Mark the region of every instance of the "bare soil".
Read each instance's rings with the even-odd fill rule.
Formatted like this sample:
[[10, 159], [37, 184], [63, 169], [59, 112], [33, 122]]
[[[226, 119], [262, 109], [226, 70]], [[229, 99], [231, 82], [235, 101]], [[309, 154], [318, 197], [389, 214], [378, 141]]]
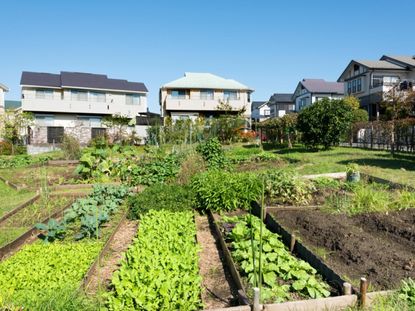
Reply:
[[115, 234], [110, 244], [109, 249], [102, 259], [97, 269], [94, 271], [87, 288], [87, 292], [90, 294], [94, 294], [100, 289], [106, 289], [109, 287], [113, 273], [118, 269], [124, 253], [128, 248], [137, 232], [138, 225], [138, 221], [124, 219], [119, 229]]
[[202, 277], [202, 298], [205, 309], [222, 308], [237, 305], [237, 291], [232, 283], [230, 274], [225, 267], [222, 253], [220, 250], [219, 242], [207, 217], [208, 216], [196, 216], [197, 236], [197, 240], [202, 249], [199, 255], [200, 260], [199, 261], [200, 273]]
[[415, 279], [415, 209], [385, 214], [376, 213], [364, 214], [351, 217], [341, 214], [330, 214], [317, 210], [303, 210], [286, 211], [270, 210], [271, 215], [284, 227], [297, 235], [304, 244], [319, 255], [335, 272], [356, 284], [360, 277], [367, 277], [374, 289], [393, 289], [397, 287], [402, 279], [410, 277]]

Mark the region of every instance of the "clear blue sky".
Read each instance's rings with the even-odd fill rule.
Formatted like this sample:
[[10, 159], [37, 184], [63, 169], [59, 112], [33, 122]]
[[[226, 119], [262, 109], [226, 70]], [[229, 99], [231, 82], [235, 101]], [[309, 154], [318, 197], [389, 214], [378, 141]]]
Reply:
[[149, 89], [149, 106], [151, 111], [159, 111], [158, 100], [158, 89], [160, 85], [180, 77], [187, 71], [208, 72], [235, 79], [255, 89], [253, 100], [266, 100], [273, 92], [292, 92], [300, 78], [322, 78], [335, 81], [351, 59], [377, 59], [384, 54], [415, 54], [415, 33], [413, 29], [413, 8], [410, 1], [402, 2], [375, 0], [326, 1], [318, 0], [276, 1], [197, 0], [97, 1], [78, 0], [64, 1], [16, 1], [2, 1], [0, 8], [0, 81], [11, 88], [5, 99], [20, 99], [19, 81], [22, 70], [58, 73], [62, 70], [109, 74], [109, 77], [144, 82]]

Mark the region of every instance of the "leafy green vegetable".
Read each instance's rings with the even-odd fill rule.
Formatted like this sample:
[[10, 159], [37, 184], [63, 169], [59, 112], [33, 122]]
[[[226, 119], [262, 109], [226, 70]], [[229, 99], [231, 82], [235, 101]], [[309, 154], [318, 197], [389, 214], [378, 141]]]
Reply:
[[222, 169], [226, 168], [227, 164], [227, 160], [224, 154], [221, 144], [216, 137], [208, 140], [204, 142], [202, 142], [197, 146], [196, 151], [201, 154], [204, 159], [208, 164], [208, 169]]
[[[223, 217], [224, 222], [235, 224], [234, 228], [226, 235], [232, 242], [232, 247], [231, 252], [234, 259], [240, 267], [246, 277], [248, 282], [251, 286], [255, 286], [255, 275], [261, 275], [265, 285], [262, 289], [261, 298], [266, 301], [281, 302], [289, 299], [290, 293], [295, 292], [305, 297], [318, 298], [330, 296], [329, 287], [327, 284], [320, 280], [316, 274], [316, 270], [307, 263], [292, 256], [277, 235], [267, 229], [263, 228], [262, 241], [262, 263], [261, 270], [258, 264], [260, 252], [255, 252], [255, 267], [252, 248], [259, 250], [260, 243], [260, 219], [251, 215], [244, 216], [228, 217]], [[253, 241], [250, 239], [253, 233]]]
[[115, 273], [112, 281], [113, 291], [108, 296], [108, 310], [197, 310], [202, 307], [200, 298], [201, 290], [198, 263], [198, 253], [199, 249], [195, 242], [196, 230], [192, 211], [175, 212], [164, 210], [151, 210], [141, 219], [138, 236], [127, 252], [121, 266], [120, 270]]

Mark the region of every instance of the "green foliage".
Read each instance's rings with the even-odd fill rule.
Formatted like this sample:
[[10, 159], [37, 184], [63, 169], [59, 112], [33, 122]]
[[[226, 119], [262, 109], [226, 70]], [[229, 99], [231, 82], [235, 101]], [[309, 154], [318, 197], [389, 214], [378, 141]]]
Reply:
[[367, 122], [369, 120], [369, 116], [367, 110], [363, 109], [358, 109], [353, 111], [353, 123], [358, 122]]
[[409, 280], [403, 280], [400, 288], [398, 292], [398, 298], [406, 302], [409, 306], [411, 306], [415, 307], [415, 281], [411, 279], [407, 279]]
[[270, 203], [284, 203], [307, 204], [310, 200], [313, 189], [312, 184], [308, 181], [303, 179], [297, 174], [291, 171], [273, 170], [269, 170], [262, 174], [262, 179], [264, 180], [265, 190], [265, 195]]
[[61, 146], [62, 151], [63, 150], [65, 158], [69, 160], [76, 160], [80, 158], [81, 154], [81, 150], [79, 142], [75, 137], [67, 134], [64, 134], [63, 139]]
[[251, 286], [255, 286], [255, 276], [260, 274], [264, 284], [262, 291], [261, 298], [266, 302], [281, 302], [289, 299], [291, 293], [296, 293], [304, 297], [317, 298], [328, 297], [330, 294], [328, 285], [322, 281], [316, 274], [316, 270], [307, 263], [292, 256], [286, 248], [278, 235], [274, 234], [264, 227], [262, 230], [262, 249], [261, 260], [262, 264], [259, 268], [259, 261], [260, 251], [252, 252], [252, 247], [256, 250], [260, 250], [260, 228], [261, 220], [255, 216], [249, 215], [230, 217], [224, 217], [222, 221], [235, 224], [234, 228], [227, 236], [232, 242], [231, 254], [246, 277], [248, 282]]
[[43, 234], [39, 237], [42, 239], [46, 242], [52, 242], [58, 239], [59, 240], [63, 239], [65, 232], [66, 229], [62, 222], [58, 221], [54, 219], [50, 219], [47, 224], [39, 223], [35, 225], [36, 229], [47, 232], [46, 236]]
[[23, 167], [34, 164], [43, 164], [52, 159], [52, 157], [47, 155], [46, 156], [34, 157], [24, 154], [25, 155], [5, 156], [1, 156], [0, 159], [0, 169], [7, 168], [14, 168]]
[[302, 134], [302, 140], [304, 144], [310, 147], [316, 148], [321, 145], [326, 149], [339, 143], [342, 137], [350, 128], [353, 116], [353, 108], [342, 100], [329, 99], [325, 98], [301, 110], [298, 116], [298, 122], [297, 126]]
[[259, 180], [256, 175], [249, 173], [233, 173], [222, 171], [209, 171], [196, 175], [193, 179], [191, 184], [195, 197], [196, 206], [203, 211], [208, 210], [217, 212], [222, 211], [231, 211], [239, 208], [244, 209], [249, 209], [251, 202], [260, 198], [261, 190], [261, 185]]
[[196, 147], [196, 151], [201, 154], [204, 159], [207, 163], [209, 169], [221, 169], [225, 168], [227, 164], [226, 160], [221, 144], [217, 138], [213, 138], [201, 143]]
[[133, 219], [140, 219], [151, 210], [183, 211], [192, 209], [193, 197], [191, 190], [188, 186], [171, 185], [161, 184], [156, 184], [133, 196], [129, 200], [130, 212], [129, 217]]
[[102, 246], [101, 242], [91, 242], [66, 243], [52, 243], [46, 244], [40, 243], [36, 243], [24, 246], [24, 248], [11, 257], [5, 260], [0, 263], [0, 301], [11, 301], [14, 306], [24, 307], [24, 309], [33, 310], [42, 310], [38, 305], [47, 303], [52, 297], [56, 297], [56, 293], [65, 291], [68, 295], [76, 292], [83, 277], [91, 264], [99, 252]]
[[112, 171], [113, 165], [108, 156], [109, 155], [107, 149], [95, 149], [84, 152], [79, 160], [80, 162], [76, 169], [76, 173], [80, 175], [84, 179], [94, 178], [99, 181], [108, 181]]
[[199, 248], [195, 242], [196, 229], [193, 219], [193, 211], [174, 212], [165, 210], [151, 210], [141, 219], [138, 235], [127, 252], [119, 270], [114, 275], [112, 281], [113, 290], [108, 296], [108, 310], [130, 310], [134, 309], [145, 310], [199, 310], [202, 306], [200, 297], [201, 293], [201, 279], [198, 266], [198, 254]]
[[342, 185], [340, 181], [339, 180], [327, 177], [319, 177], [317, 178], [311, 180], [311, 181], [313, 185], [316, 190], [320, 190], [327, 189], [336, 190], [340, 189]]

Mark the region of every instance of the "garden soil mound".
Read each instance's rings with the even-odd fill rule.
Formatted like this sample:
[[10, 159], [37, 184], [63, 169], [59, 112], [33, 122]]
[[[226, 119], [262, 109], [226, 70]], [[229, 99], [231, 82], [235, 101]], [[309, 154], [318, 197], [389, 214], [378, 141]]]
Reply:
[[390, 212], [386, 214], [366, 214], [350, 217], [343, 215], [325, 213], [321, 211], [307, 211], [303, 210], [283, 211], [271, 211], [272, 216], [284, 227], [290, 231], [296, 233], [303, 244], [322, 256], [324, 261], [336, 272], [356, 285], [361, 276], [367, 277], [374, 289], [393, 289], [397, 287], [401, 280], [410, 277], [415, 279], [415, 209], [398, 212]]

